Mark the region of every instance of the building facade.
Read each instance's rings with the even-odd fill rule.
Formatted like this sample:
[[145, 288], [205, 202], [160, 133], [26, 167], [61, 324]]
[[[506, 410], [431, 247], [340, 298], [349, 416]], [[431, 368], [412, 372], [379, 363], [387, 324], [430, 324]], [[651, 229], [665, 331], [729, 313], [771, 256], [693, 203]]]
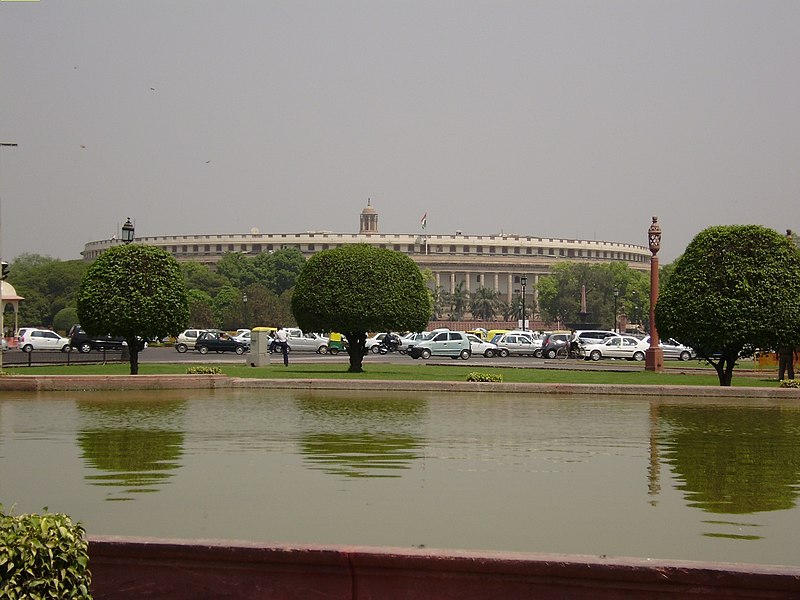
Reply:
[[[381, 233], [378, 228], [378, 214], [369, 201], [360, 214], [358, 235], [323, 231], [309, 231], [302, 233], [272, 233], [181, 235], [137, 237], [135, 242], [161, 247], [180, 261], [192, 261], [213, 266], [227, 252], [238, 252], [250, 256], [287, 248], [295, 248], [308, 257], [321, 250], [332, 249], [345, 244], [363, 243], [404, 253], [414, 260], [419, 267], [432, 273], [436, 288], [452, 292], [459, 286], [469, 292], [485, 287], [495, 290], [508, 302], [521, 290], [520, 278], [525, 276], [534, 295], [539, 277], [548, 274], [554, 265], [564, 261], [592, 263], [624, 262], [636, 270], [649, 272], [650, 252], [646, 247], [624, 243], [588, 240], [545, 238], [503, 233], [486, 235], [465, 235], [458, 231], [453, 234], [401, 234]], [[86, 243], [82, 254], [85, 260], [93, 260], [110, 247], [121, 243], [117, 238]]]

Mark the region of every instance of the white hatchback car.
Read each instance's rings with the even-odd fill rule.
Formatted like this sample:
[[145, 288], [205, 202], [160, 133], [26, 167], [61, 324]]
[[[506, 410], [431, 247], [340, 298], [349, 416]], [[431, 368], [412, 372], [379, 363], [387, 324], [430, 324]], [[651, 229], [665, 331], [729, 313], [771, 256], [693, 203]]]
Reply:
[[20, 338], [19, 343], [19, 348], [24, 352], [30, 352], [34, 350], [59, 350], [63, 352], [69, 352], [71, 348], [70, 339], [59, 335], [51, 330], [37, 329], [26, 329]]
[[632, 336], [618, 335], [607, 339], [603, 343], [591, 345], [585, 348], [588, 354], [588, 358], [594, 361], [598, 361], [602, 358], [623, 358], [629, 360], [641, 361], [645, 359], [645, 353], [649, 345], [642, 340]]

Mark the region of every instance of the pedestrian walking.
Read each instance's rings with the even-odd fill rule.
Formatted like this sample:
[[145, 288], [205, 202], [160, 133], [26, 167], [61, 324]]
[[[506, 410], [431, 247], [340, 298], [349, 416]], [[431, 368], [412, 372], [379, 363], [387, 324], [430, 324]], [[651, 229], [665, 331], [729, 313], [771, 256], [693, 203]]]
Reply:
[[789, 346], [783, 346], [778, 349], [779, 375], [778, 380], [783, 380], [788, 371], [788, 379], [794, 379], [794, 370], [793, 366], [794, 356], [794, 348]]
[[276, 344], [282, 353], [283, 357], [284, 365], [288, 367], [288, 356], [289, 352], [288, 341], [288, 335], [285, 329], [281, 326], [279, 326], [275, 334]]

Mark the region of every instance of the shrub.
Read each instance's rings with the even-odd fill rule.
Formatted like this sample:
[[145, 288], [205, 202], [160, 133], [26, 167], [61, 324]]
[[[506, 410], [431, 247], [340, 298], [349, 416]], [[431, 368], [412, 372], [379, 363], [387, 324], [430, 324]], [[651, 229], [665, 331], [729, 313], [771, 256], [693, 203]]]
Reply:
[[800, 388], [800, 380], [796, 379], [788, 379], [786, 380], [781, 380], [780, 387], [785, 388]]
[[0, 570], [3, 574], [0, 578], [0, 597], [12, 600], [27, 598], [56, 599], [91, 599], [90, 587], [91, 575], [88, 569], [88, 542], [83, 539], [85, 531], [80, 523], [74, 525], [69, 516], [62, 514], [32, 514], [16, 516], [4, 514], [0, 504]]
[[475, 382], [502, 382], [503, 380], [502, 375], [498, 375], [487, 373], [472, 372], [467, 375], [466, 381]]
[[222, 374], [221, 368], [216, 366], [193, 366], [186, 369], [186, 374], [208, 374], [213, 375]]

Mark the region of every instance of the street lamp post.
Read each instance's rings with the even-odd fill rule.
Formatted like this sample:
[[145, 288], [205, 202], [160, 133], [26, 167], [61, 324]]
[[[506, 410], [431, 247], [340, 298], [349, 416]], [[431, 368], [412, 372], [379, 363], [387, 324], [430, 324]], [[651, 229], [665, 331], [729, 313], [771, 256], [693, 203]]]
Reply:
[[526, 329], [526, 295], [527, 277], [523, 275], [520, 280], [522, 291], [522, 330], [525, 331]]
[[130, 218], [127, 218], [121, 229], [121, 234], [123, 243], [128, 244], [132, 243], [134, 240], [134, 235], [135, 233], [134, 226], [131, 222]]
[[617, 306], [619, 294], [619, 289], [615, 287], [613, 291], [614, 301], [614, 316], [613, 329], [614, 333], [619, 333], [618, 328], [618, 321], [617, 317], [618, 311], [618, 306]]
[[[5, 339], [4, 320], [5, 302], [2, 296], [2, 282], [0, 282], [0, 338]], [[17, 147], [18, 143], [4, 143], [0, 142], [0, 148], [9, 147]], [[2, 257], [2, 228], [0, 222], [0, 260]], [[0, 371], [2, 371], [3, 362], [2, 361], [2, 348], [0, 348]], [[2, 211], [2, 204], [0, 200], [0, 214]]]
[[245, 325], [247, 325], [248, 320], [249, 320], [247, 311], [247, 307], [248, 297], [246, 292], [245, 291], [242, 295], [242, 302], [243, 302]]
[[663, 371], [663, 351], [659, 344], [659, 338], [655, 321], [655, 308], [659, 291], [659, 263], [657, 253], [660, 248], [662, 231], [655, 215], [648, 230], [649, 248], [652, 254], [651, 258], [650, 279], [650, 309], [649, 313], [650, 345], [645, 354], [645, 370], [658, 372]]

